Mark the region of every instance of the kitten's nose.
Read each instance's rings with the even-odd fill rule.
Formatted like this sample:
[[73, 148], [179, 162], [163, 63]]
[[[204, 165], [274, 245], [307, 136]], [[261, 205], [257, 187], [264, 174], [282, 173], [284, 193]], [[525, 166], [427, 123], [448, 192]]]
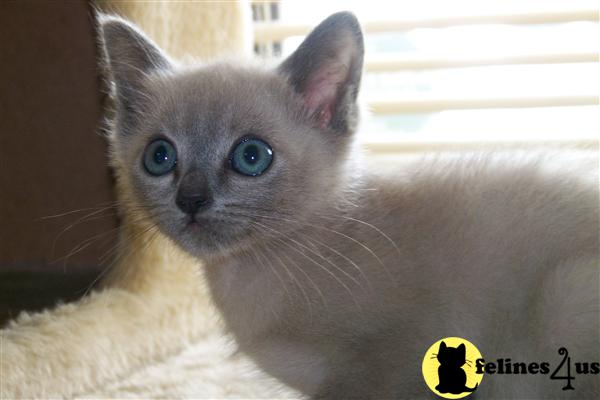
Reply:
[[203, 194], [191, 194], [189, 195], [179, 192], [176, 199], [176, 205], [184, 212], [193, 216], [202, 208], [208, 205], [211, 201]]
[[202, 209], [207, 207], [211, 202], [212, 198], [206, 179], [201, 174], [195, 173], [189, 173], [185, 175], [180, 183], [178, 191], [175, 200], [177, 207], [187, 214], [193, 216]]

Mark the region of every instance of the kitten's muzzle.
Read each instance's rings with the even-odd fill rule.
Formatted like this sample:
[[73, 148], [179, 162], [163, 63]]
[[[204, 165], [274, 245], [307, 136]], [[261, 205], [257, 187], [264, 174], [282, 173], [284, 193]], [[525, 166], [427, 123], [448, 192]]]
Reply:
[[178, 208], [185, 213], [193, 217], [194, 217], [197, 212], [207, 208], [212, 202], [212, 196], [204, 178], [196, 174], [191, 173], [184, 176], [179, 186], [175, 201]]
[[189, 196], [183, 195], [178, 194], [176, 200], [176, 204], [180, 210], [189, 215], [193, 216], [200, 210], [210, 205], [211, 201], [209, 198], [204, 197], [204, 195], [200, 194], [193, 195]]

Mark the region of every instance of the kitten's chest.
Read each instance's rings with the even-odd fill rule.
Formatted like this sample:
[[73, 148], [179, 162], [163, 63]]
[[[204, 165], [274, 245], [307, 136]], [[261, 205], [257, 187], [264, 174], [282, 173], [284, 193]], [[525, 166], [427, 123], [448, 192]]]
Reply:
[[275, 236], [241, 254], [214, 265], [207, 266], [211, 288], [215, 300], [230, 328], [240, 341], [254, 342], [267, 332], [278, 332], [285, 335], [321, 336], [335, 331], [348, 333], [348, 339], [373, 325], [374, 317], [395, 314], [389, 308], [401, 303], [391, 297], [399, 295], [400, 291], [396, 290], [399, 264], [401, 260], [400, 250], [391, 236], [364, 221], [360, 222], [340, 218], [311, 222], [309, 228], [279, 237]]

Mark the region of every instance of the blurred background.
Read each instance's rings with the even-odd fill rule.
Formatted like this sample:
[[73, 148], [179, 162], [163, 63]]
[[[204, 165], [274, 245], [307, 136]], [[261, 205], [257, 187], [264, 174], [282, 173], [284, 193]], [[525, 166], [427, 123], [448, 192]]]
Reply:
[[94, 9], [117, 13], [137, 24], [174, 58], [189, 62], [193, 60], [207, 61], [225, 56], [257, 57], [272, 65], [295, 50], [309, 30], [334, 11], [349, 10], [356, 14], [365, 32], [366, 62], [361, 96], [369, 111], [359, 132], [372, 157], [394, 162], [402, 155], [449, 149], [458, 151], [510, 144], [521, 147], [552, 146], [558, 147], [597, 146], [600, 129], [599, 106], [600, 84], [599, 43], [600, 33], [598, 1], [575, 0], [430, 0], [408, 1], [378, 0], [169, 1], [22, 1], [0, 3], [0, 167], [0, 324], [23, 310], [36, 310], [84, 295], [110, 266], [118, 233], [118, 219], [102, 128], [107, 100], [102, 70], [98, 66], [98, 47]]

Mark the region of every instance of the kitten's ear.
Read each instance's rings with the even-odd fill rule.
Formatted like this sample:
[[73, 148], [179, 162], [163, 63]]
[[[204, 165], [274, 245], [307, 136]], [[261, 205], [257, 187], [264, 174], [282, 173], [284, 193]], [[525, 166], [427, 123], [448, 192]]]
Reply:
[[440, 344], [439, 348], [438, 353], [446, 349], [447, 347], [446, 343], [443, 340]]
[[457, 347], [459, 354], [462, 358], [464, 358], [466, 354], [466, 348], [464, 342]]
[[123, 108], [130, 111], [135, 108], [136, 102], [142, 98], [144, 93], [143, 82], [147, 75], [158, 70], [170, 70], [172, 66], [166, 55], [148, 38], [140, 30], [130, 23], [118, 17], [99, 15], [102, 42], [104, 49], [107, 63], [114, 82], [118, 101]]
[[355, 128], [358, 112], [356, 101], [362, 73], [364, 48], [362, 33], [358, 22], [354, 15], [348, 12], [340, 12], [330, 16], [314, 29], [295, 52], [280, 65], [278, 70], [301, 96], [309, 115], [320, 128], [330, 128], [341, 133], [349, 133]]

